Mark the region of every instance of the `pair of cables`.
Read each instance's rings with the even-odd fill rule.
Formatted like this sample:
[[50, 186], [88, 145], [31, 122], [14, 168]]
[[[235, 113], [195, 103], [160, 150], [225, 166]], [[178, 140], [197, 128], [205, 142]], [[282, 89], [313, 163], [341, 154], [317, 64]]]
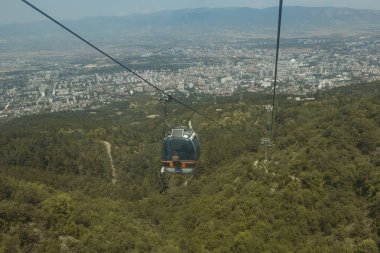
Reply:
[[[218, 126], [228, 129], [227, 127], [221, 124], [210, 117], [202, 113], [190, 106], [184, 103], [175, 97], [169, 94], [149, 81], [145, 78], [116, 59], [93, 44], [87, 40], [46, 13], [37, 7], [26, 0], [21, 0], [26, 4], [41, 14], [61, 27], [68, 32], [82, 41], [86, 44], [105, 56], [106, 57], [123, 68], [137, 77], [147, 84], [166, 96], [167, 97], [195, 113], [200, 115], [211, 122]], [[272, 103], [272, 112], [271, 133], [272, 139], [273, 137], [274, 110], [276, 94], [277, 76], [278, 56], [279, 52], [280, 36], [281, 23], [282, 11], [283, 0], [280, 0], [279, 7], [278, 27], [277, 38], [276, 56], [275, 65], [275, 73], [273, 94]]]

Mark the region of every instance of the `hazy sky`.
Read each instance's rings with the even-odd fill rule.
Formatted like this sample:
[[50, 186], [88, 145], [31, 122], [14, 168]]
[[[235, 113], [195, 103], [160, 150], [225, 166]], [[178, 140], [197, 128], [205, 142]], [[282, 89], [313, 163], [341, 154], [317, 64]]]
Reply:
[[[212, 7], [243, 6], [255, 8], [264, 8], [278, 5], [278, 0], [28, 0], [50, 14], [59, 19], [76, 19], [88, 16], [108, 16], [127, 15], [132, 13], [151, 12], [165, 10], [181, 9], [185, 8]], [[20, 0], [0, 0], [0, 24], [4, 24], [26, 22], [45, 19], [27, 6]], [[284, 0], [284, 5], [313, 6], [323, 6], [346, 7], [361, 9], [375, 9], [380, 10], [380, 0]]]

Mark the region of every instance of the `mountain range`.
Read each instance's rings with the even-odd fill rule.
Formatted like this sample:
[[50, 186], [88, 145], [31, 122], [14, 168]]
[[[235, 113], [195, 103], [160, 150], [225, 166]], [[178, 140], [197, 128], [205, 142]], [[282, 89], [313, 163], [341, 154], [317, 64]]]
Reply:
[[[241, 8], [210, 8], [188, 9], [124, 16], [112, 17], [89, 17], [78, 20], [64, 21], [62, 22], [81, 34], [99, 37], [117, 36], [128, 34], [155, 34], [167, 32], [171, 33], [211, 31], [217, 32], [224, 31], [257, 33], [273, 35], [277, 28], [277, 22], [278, 8], [272, 7], [263, 9]], [[363, 10], [344, 8], [318, 7], [285, 7], [283, 11], [283, 34], [288, 36], [321, 33], [321, 34], [342, 33], [347, 32], [351, 33], [367, 31], [376, 31], [380, 22], [380, 10]], [[65, 34], [65, 32], [50, 21], [40, 21], [31, 23], [4, 25], [0, 27], [0, 37], [17, 37]]]

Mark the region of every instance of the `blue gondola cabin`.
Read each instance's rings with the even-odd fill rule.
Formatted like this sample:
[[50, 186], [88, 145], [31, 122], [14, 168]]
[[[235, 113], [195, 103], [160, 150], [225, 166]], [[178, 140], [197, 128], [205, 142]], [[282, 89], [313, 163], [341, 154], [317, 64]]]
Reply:
[[188, 130], [184, 128], [175, 128], [164, 138], [162, 150], [162, 166], [161, 173], [191, 174], [195, 173], [196, 166], [199, 159], [200, 153], [200, 147], [198, 139], [196, 134], [193, 129]]

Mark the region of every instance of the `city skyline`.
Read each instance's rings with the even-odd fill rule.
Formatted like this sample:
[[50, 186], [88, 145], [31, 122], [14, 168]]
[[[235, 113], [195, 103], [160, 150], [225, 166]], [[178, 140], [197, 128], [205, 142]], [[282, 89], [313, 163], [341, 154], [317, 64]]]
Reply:
[[[240, 7], [263, 8], [278, 6], [278, 0], [252, 0], [254, 1], [244, 0], [230, 1], [224, 0], [206, 0], [202, 1], [198, 0], [185, 0], [181, 1], [167, 0], [147, 0], [141, 1], [135, 0], [131, 0], [127, 2], [122, 0], [115, 0], [107, 4], [103, 1], [99, 0], [83, 0], [79, 1], [69, 0], [65, 1], [49, 0], [31, 0], [30, 2], [59, 19], [78, 19], [91, 16], [120, 16], [138, 13], [145, 13], [169, 10], [173, 10], [189, 8], [199, 8], [208, 7], [212, 8], [225, 7]], [[17, 1], [11, 0], [0, 0], [0, 25], [16, 23], [23, 23], [44, 20], [43, 17], [24, 4], [21, 0]], [[365, 0], [361, 1], [345, 0], [346, 1], [338, 0], [311, 0], [306, 2], [298, 0], [284, 1], [284, 6], [328, 7], [345, 7], [357, 9], [367, 9], [380, 10], [380, 1], [376, 0]]]

